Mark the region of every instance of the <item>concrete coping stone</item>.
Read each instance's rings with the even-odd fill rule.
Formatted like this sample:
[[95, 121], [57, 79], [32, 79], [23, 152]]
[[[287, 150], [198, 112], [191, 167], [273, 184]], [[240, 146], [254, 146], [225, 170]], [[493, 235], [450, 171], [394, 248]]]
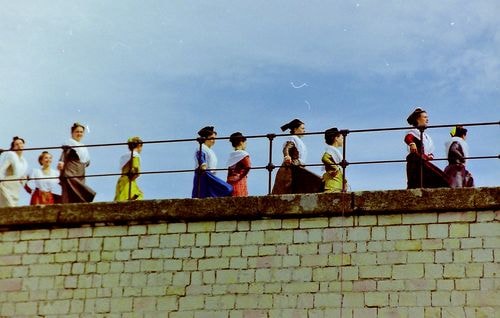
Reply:
[[171, 199], [124, 202], [106, 202], [28, 206], [0, 208], [0, 229], [54, 227], [80, 226], [85, 224], [126, 224], [172, 222], [185, 222], [231, 220], [242, 220], [338, 216], [366, 215], [462, 211], [470, 211], [499, 210], [500, 187], [482, 187], [484, 188], [391, 190], [381, 191], [368, 191], [341, 193], [293, 194], [281, 195], [192, 199]]

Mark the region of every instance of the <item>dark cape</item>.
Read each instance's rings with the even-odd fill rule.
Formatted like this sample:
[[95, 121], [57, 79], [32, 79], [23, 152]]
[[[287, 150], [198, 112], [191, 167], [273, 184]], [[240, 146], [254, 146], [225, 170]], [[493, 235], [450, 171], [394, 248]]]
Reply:
[[419, 187], [428, 188], [434, 188], [449, 187], [448, 177], [446, 175], [442, 170], [433, 164], [424, 156], [422, 156], [417, 153], [411, 153], [406, 157], [407, 165], [406, 169], [407, 175], [407, 183], [408, 189], [421, 188]]
[[272, 194], [287, 194], [310, 193], [314, 193], [323, 192], [324, 188], [324, 184], [321, 177], [301, 166], [293, 165], [289, 165], [280, 167], [276, 175], [275, 182], [272, 190]]
[[[306, 169], [302, 164], [299, 158], [299, 151], [293, 142], [291, 143], [286, 143], [284, 147], [284, 154], [287, 154], [291, 157], [292, 163], [288, 165], [283, 162], [282, 166], [278, 169], [271, 194], [275, 195], [282, 194], [314, 193], [323, 192], [324, 188], [324, 183], [321, 177]], [[285, 148], [288, 148], [288, 153], [286, 153]]]

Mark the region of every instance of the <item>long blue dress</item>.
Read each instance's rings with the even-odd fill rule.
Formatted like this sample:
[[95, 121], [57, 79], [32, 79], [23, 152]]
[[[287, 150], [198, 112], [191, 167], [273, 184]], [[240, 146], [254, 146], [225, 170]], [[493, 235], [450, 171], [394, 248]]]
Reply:
[[[196, 169], [193, 181], [192, 197], [195, 198], [220, 197], [230, 196], [234, 188], [229, 184], [216, 176], [208, 169], [216, 167], [208, 167], [206, 170]], [[207, 159], [207, 153], [203, 149], [200, 153], [199, 149], [195, 154], [199, 168], [203, 164], [208, 164]]]

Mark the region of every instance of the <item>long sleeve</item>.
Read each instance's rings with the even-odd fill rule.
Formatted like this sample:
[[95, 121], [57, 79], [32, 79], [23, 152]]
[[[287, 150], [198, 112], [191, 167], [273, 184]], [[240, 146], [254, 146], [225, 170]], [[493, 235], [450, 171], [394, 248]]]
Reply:
[[284, 157], [289, 156], [291, 159], [291, 163], [292, 165], [296, 165], [298, 166], [303, 164], [303, 163], [300, 158], [300, 154], [297, 147], [295, 143], [291, 141], [287, 141], [284, 146], [283, 149], [283, 153]]
[[202, 151], [196, 151], [195, 156], [196, 167], [198, 168], [204, 164], [206, 164], [207, 163], [206, 158], [206, 154]]
[[418, 141], [419, 143], [419, 139], [415, 137], [415, 136], [411, 134], [407, 134], [404, 139], [405, 143], [408, 145], [412, 144], [410, 143], [415, 143], [415, 145]]
[[450, 147], [447, 156], [448, 156], [448, 160], [450, 164], [461, 164], [465, 163], [464, 154], [463, 150], [461, 146], [458, 142], [453, 142]]
[[283, 149], [283, 153], [284, 157], [289, 156], [291, 156], [290, 151], [291, 149], [295, 147], [294, 143], [290, 141], [287, 141], [284, 146]]

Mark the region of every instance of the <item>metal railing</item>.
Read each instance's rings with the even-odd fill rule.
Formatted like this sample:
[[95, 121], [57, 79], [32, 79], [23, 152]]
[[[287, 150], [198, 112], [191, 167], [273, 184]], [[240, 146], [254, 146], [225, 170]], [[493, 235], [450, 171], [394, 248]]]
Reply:
[[[339, 131], [344, 136], [343, 155], [343, 160], [335, 164], [342, 168], [343, 185], [342, 192], [347, 192], [345, 185], [347, 167], [351, 165], [365, 165], [395, 163], [406, 163], [406, 159], [373, 160], [369, 161], [347, 161], [347, 150], [349, 145], [348, 138], [351, 134], [357, 134], [378, 132], [397, 131], [415, 129], [415, 127], [403, 127], [370, 128], [366, 129], [343, 129]], [[272, 174], [274, 169], [282, 167], [273, 163], [273, 152], [274, 140], [278, 137], [285, 137], [292, 134], [280, 134], [268, 133], [270, 134], [252, 135], [244, 136], [248, 139], [268, 139], [268, 163], [264, 166], [254, 166], [250, 168], [253, 170], [267, 170], [268, 174], [267, 183], [268, 194], [271, 194], [272, 184]], [[421, 137], [424, 131], [428, 129], [445, 128], [453, 127], [459, 125], [464, 127], [481, 126], [492, 126], [496, 125], [500, 126], [500, 121], [495, 122], [484, 122], [436, 125], [430, 125], [420, 129]], [[198, 142], [200, 152], [201, 146], [206, 139], [199, 137], [197, 138], [143, 141], [143, 144], [160, 144], [175, 143]], [[160, 170], [139, 172], [140, 175], [190, 173], [196, 172], [196, 168], [192, 169]], [[90, 144], [83, 146], [72, 146], [72, 148], [85, 147], [91, 148], [98, 147], [110, 147], [123, 146], [128, 144], [126, 141], [119, 143], [112, 143]], [[83, 177], [90, 178], [128, 175], [123, 173], [100, 173], [98, 174], [88, 174], [84, 176], [65, 177], [68, 178], [79, 178]], [[23, 151], [51, 150], [57, 149], [61, 149], [65, 146], [50, 146], [46, 147], [25, 148]], [[500, 154], [483, 156], [473, 156], [465, 158], [469, 160], [488, 159], [500, 159]], [[323, 135], [325, 131], [318, 131], [303, 134], [304, 136], [311, 135]], [[22, 178], [18, 179], [0, 179], [0, 182], [7, 181], [23, 181], [27, 178]], [[306, 164], [305, 167], [314, 167], [323, 166], [322, 162], [315, 164]], [[45, 177], [43, 178], [33, 178], [29, 180], [57, 179], [59, 177]], [[227, 168], [211, 169], [213, 171], [227, 171]], [[216, 140], [229, 140], [229, 137], [217, 137]], [[446, 158], [435, 158], [434, 161], [448, 160]], [[422, 172], [421, 174], [420, 186], [423, 187]], [[133, 157], [133, 151], [131, 151], [131, 160]], [[130, 184], [132, 181], [129, 176]], [[130, 189], [129, 191], [129, 200], [130, 198]], [[131, 188], [129, 183], [129, 189]]]

